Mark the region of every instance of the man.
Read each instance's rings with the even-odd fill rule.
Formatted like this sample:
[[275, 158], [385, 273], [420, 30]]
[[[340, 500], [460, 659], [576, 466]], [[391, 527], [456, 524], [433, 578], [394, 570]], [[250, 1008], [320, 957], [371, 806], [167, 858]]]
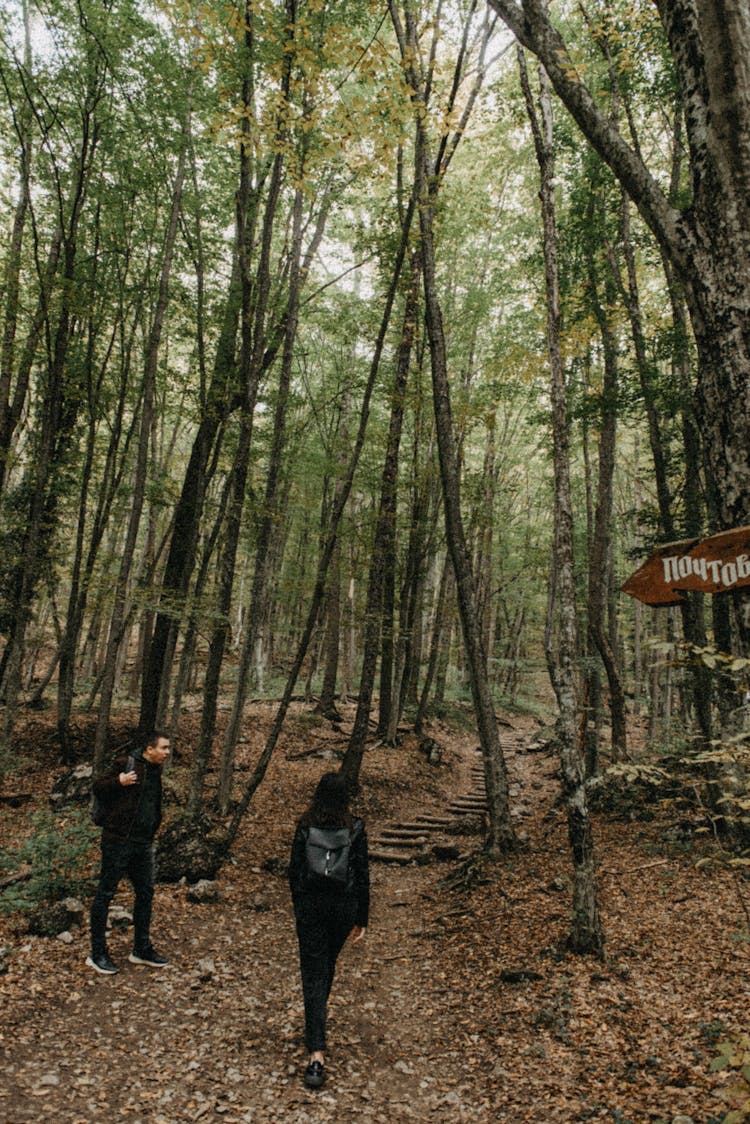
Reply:
[[106, 943], [106, 926], [109, 906], [123, 876], [127, 875], [134, 886], [134, 945], [129, 961], [161, 968], [169, 962], [151, 946], [150, 929], [154, 883], [153, 840], [161, 820], [162, 790], [162, 767], [170, 754], [169, 738], [157, 731], [150, 735], [143, 750], [116, 760], [111, 771], [94, 781], [94, 793], [104, 806], [102, 840], [102, 858], [99, 884], [90, 913], [91, 953], [85, 963], [101, 974], [110, 975], [118, 971], [109, 954]]

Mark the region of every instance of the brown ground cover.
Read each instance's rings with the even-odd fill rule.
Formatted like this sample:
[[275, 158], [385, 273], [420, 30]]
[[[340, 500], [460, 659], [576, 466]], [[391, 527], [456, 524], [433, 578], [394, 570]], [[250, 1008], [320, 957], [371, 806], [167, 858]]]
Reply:
[[[536, 727], [530, 720], [511, 715], [504, 736], [519, 828], [528, 836], [522, 850], [494, 866], [481, 868], [473, 886], [450, 887], [457, 863], [396, 866], [374, 863], [372, 921], [364, 947], [344, 950], [331, 1004], [328, 1079], [321, 1092], [303, 1088], [302, 1008], [289, 895], [283, 871], [296, 817], [330, 760], [298, 755], [306, 748], [341, 749], [343, 736], [299, 707], [289, 721], [265, 782], [256, 795], [232, 858], [220, 874], [221, 900], [208, 906], [188, 903], [185, 885], [157, 887], [154, 941], [172, 960], [161, 972], [127, 964], [128, 933], [114, 933], [109, 946], [123, 971], [108, 979], [86, 969], [87, 929], [74, 931], [72, 943], [27, 936], [7, 917], [1, 923], [7, 970], [0, 977], [0, 1119], [17, 1124], [28, 1121], [235, 1122], [561, 1121], [670, 1122], [682, 1114], [697, 1124], [723, 1119], [726, 1076], [710, 1071], [717, 1042], [748, 1029], [748, 945], [738, 939], [743, 919], [736, 886], [728, 873], [696, 870], [697, 851], [672, 840], [674, 813], [657, 805], [653, 819], [628, 822], [598, 814], [595, 827], [607, 952], [603, 961], [566, 955], [570, 868], [554, 758], [529, 749]], [[366, 753], [360, 806], [372, 838], [385, 825], [444, 810], [450, 799], [471, 789], [476, 737], [436, 724], [430, 732], [446, 750], [440, 767], [430, 766], [408, 737], [399, 749], [375, 748]], [[2, 796], [25, 789], [34, 799], [19, 807], [0, 803], [0, 830], [6, 843], [19, 837], [32, 807], [43, 806], [55, 775], [50, 723], [35, 718], [21, 734], [25, 771], [4, 777]], [[256, 706], [239, 764], [251, 766], [272, 717], [271, 708]], [[189, 722], [169, 783], [179, 788], [194, 732]], [[467, 855], [477, 839], [449, 837]], [[122, 887], [121, 904], [130, 905], [129, 887]]]

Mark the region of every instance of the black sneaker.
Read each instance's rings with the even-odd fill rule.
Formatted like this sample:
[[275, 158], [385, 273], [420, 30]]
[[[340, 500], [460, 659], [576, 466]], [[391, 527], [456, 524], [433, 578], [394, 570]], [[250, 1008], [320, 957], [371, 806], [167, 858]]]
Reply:
[[130, 954], [128, 958], [131, 963], [138, 964], [144, 964], [149, 966], [158, 968], [166, 966], [169, 962], [166, 958], [158, 954], [151, 945], [147, 948], [140, 951], [135, 950]]
[[324, 1068], [321, 1062], [316, 1060], [310, 1063], [307, 1067], [304, 1074], [304, 1084], [310, 1088], [319, 1088], [324, 1083], [325, 1077]]
[[92, 954], [87, 958], [85, 962], [87, 966], [91, 967], [100, 974], [111, 975], [116, 974], [119, 969], [113, 962], [106, 951], [97, 955]]

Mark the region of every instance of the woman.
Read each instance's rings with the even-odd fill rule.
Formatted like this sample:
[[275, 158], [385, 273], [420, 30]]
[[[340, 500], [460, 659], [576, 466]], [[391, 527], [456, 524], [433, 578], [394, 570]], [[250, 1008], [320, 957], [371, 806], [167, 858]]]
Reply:
[[366, 832], [363, 821], [351, 816], [347, 784], [339, 773], [327, 773], [320, 779], [310, 806], [298, 822], [292, 846], [289, 876], [296, 921], [305, 1012], [305, 1040], [310, 1056], [304, 1077], [305, 1084], [312, 1088], [320, 1087], [324, 1080], [327, 1005], [338, 956], [349, 935], [355, 945], [363, 940], [368, 922], [369, 904], [369, 874]]

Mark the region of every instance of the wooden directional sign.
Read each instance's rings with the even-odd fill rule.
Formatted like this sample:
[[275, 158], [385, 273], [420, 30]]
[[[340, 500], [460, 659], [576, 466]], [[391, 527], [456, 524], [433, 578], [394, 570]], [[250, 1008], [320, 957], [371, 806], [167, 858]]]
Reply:
[[712, 594], [750, 585], [750, 525], [739, 528], [722, 532], [703, 540], [691, 539], [660, 546], [650, 557], [621, 587], [623, 591], [649, 605], [675, 605], [685, 600], [681, 591], [696, 590]]

